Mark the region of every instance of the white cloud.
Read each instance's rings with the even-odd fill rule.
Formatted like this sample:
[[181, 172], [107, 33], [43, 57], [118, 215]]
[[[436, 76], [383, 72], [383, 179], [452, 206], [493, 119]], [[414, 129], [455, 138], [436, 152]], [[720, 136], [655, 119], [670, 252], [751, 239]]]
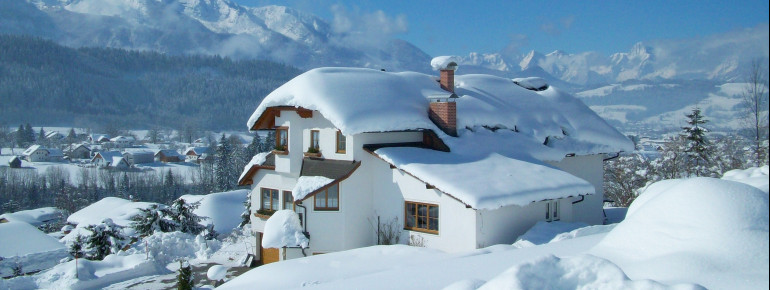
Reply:
[[384, 45], [387, 41], [391, 40], [394, 36], [408, 31], [408, 25], [406, 17], [404, 14], [393, 16], [386, 15], [381, 9], [370, 13], [360, 11], [357, 7], [350, 11], [345, 7], [341, 5], [333, 5], [331, 8], [333, 15], [333, 19], [331, 25], [334, 34], [330, 40], [336, 44], [342, 46], [365, 47], [376, 47]]

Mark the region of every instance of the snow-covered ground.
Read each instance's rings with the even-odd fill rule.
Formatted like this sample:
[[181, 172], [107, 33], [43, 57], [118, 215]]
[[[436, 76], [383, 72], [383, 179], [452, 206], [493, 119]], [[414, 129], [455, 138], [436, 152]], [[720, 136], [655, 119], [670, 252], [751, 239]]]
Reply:
[[625, 220], [616, 225], [585, 227], [557, 235], [542, 245], [559, 228], [569, 230], [570, 224], [541, 224], [524, 236], [536, 238], [530, 247], [522, 248], [511, 245], [498, 245], [462, 254], [449, 254], [430, 249], [402, 246], [377, 246], [274, 263], [250, 271], [223, 285], [222, 289], [240, 289], [257, 285], [269, 289], [311, 288], [316, 289], [438, 289], [560, 289], [564, 288], [647, 289], [665, 288], [688, 289], [767, 289], [770, 285], [768, 249], [768, 193], [740, 182], [709, 178], [694, 178], [683, 180], [667, 180], [652, 185], [630, 206]]

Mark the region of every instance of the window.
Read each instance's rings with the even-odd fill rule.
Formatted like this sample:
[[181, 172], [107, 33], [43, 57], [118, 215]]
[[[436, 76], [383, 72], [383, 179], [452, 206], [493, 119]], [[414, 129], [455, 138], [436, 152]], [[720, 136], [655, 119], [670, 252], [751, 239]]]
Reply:
[[439, 205], [405, 201], [405, 229], [437, 234], [439, 230]]
[[294, 210], [294, 199], [291, 191], [283, 191], [283, 209], [289, 209]]
[[315, 201], [314, 205], [314, 209], [320, 211], [339, 211], [339, 184], [335, 184], [318, 193], [314, 197]]
[[317, 130], [311, 130], [310, 133], [310, 146], [309, 150], [310, 152], [310, 148], [317, 150], [315, 151], [319, 150], [320, 146], [319, 145], [319, 131]]
[[546, 214], [545, 218], [547, 222], [554, 221], [559, 221], [560, 219], [559, 206], [559, 201], [557, 200], [553, 200], [551, 201], [547, 201], [546, 204]]
[[262, 205], [260, 209], [267, 210], [271, 210], [275, 211], [279, 210], [279, 199], [278, 190], [274, 189], [265, 188], [261, 188]]
[[288, 151], [288, 128], [286, 127], [277, 127], [276, 130], [275, 149], [281, 151]]
[[336, 134], [336, 152], [339, 153], [345, 153], [346, 151], [346, 137], [338, 130]]

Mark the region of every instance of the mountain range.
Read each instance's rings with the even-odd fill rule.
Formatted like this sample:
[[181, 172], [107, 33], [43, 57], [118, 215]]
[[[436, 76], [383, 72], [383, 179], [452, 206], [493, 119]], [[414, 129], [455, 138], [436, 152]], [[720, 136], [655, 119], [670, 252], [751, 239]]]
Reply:
[[[377, 37], [356, 31], [340, 29], [333, 23], [313, 15], [282, 6], [246, 7], [227, 0], [0, 0], [0, 33], [33, 35], [72, 47], [95, 46], [159, 52], [174, 55], [208, 54], [238, 59], [262, 59], [288, 64], [304, 70], [322, 66], [351, 66], [400, 71], [404, 70], [430, 72], [430, 56], [410, 43], [387, 35]], [[683, 40], [657, 40], [636, 43], [629, 51], [606, 55], [596, 52], [569, 53], [559, 50], [545, 54], [535, 51], [521, 52], [472, 53], [460, 57], [460, 73], [487, 73], [507, 77], [540, 76], [555, 86], [577, 94], [609, 86], [630, 86], [645, 84], [659, 89], [655, 93], [683, 96], [689, 101], [660, 102], [646, 105], [646, 110], [630, 113], [631, 118], [613, 119], [622, 125], [627, 121], [642, 121], [663, 112], [681, 111], [683, 103], [692, 106], [692, 100], [703, 100], [711, 93], [717, 93], [720, 85], [742, 81], [752, 60], [760, 59], [767, 63], [769, 24], [761, 24], [755, 27]], [[611, 90], [600, 98], [583, 98], [585, 103], [596, 106], [619, 105], [638, 105], [624, 98], [625, 90]], [[694, 81], [703, 88], [689, 91], [680, 91]]]

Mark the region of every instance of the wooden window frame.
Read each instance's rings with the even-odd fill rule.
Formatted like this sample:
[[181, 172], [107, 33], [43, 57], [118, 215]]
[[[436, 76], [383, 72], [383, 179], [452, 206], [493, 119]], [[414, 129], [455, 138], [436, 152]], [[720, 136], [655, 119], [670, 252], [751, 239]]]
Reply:
[[282, 191], [282, 199], [283, 197], [282, 209], [288, 209], [290, 208], [286, 208], [287, 198], [291, 198], [291, 207], [290, 209], [294, 211], [295, 210], [295, 206], [293, 196], [291, 191]]
[[[420, 232], [434, 234], [439, 234], [440, 226], [440, 205], [420, 202], [404, 201], [404, 229], [407, 230]], [[426, 213], [426, 228], [422, 228], [417, 226], [417, 221], [419, 216], [417, 207], [421, 205], [427, 206]], [[436, 207], [439, 211], [438, 217], [435, 217], [436, 223], [436, 230], [430, 229], [430, 223], [431, 219], [433, 219], [430, 215], [430, 207]], [[408, 226], [408, 217], [411, 215], [414, 219], [414, 226]], [[408, 210], [410, 204], [414, 205], [414, 212], [410, 214]]]
[[[336, 133], [335, 144], [336, 142], [335, 147], [336, 153], [343, 154], [347, 153], [346, 152], [346, 136], [342, 134], [340, 130], [337, 130]], [[340, 149], [340, 148], [342, 144], [343, 149]], [[340, 138], [344, 138], [341, 141]]]
[[315, 148], [315, 149], [320, 151], [320, 131], [318, 130], [310, 130], [310, 143], [309, 148]]
[[[314, 208], [314, 211], [339, 211], [340, 205], [340, 183], [331, 185], [314, 195], [314, 200], [313, 204]], [[337, 207], [329, 207], [329, 200], [328, 195], [329, 189], [334, 187], [338, 188], [337, 189]], [[324, 198], [325, 207], [319, 207], [316, 200], [319, 198]]]
[[[276, 150], [279, 151], [288, 153], [289, 143], [289, 127], [276, 127], [275, 130], [275, 147], [278, 148], [278, 147], [283, 145], [284, 150]], [[285, 144], [280, 144], [282, 143], [281, 132], [285, 132], [286, 137], [285, 140]]]
[[[260, 208], [261, 210], [265, 210], [276, 211], [280, 209], [280, 200], [277, 209], [272, 208], [274, 207], [273, 203], [274, 197], [273, 199], [273, 194], [277, 195], [280, 191], [278, 189], [266, 188], [260, 188]], [[264, 200], [265, 196], [264, 194], [266, 190], [267, 191], [270, 192], [270, 199], [269, 205], [270, 203], [270, 208], [264, 208], [265, 202]]]

